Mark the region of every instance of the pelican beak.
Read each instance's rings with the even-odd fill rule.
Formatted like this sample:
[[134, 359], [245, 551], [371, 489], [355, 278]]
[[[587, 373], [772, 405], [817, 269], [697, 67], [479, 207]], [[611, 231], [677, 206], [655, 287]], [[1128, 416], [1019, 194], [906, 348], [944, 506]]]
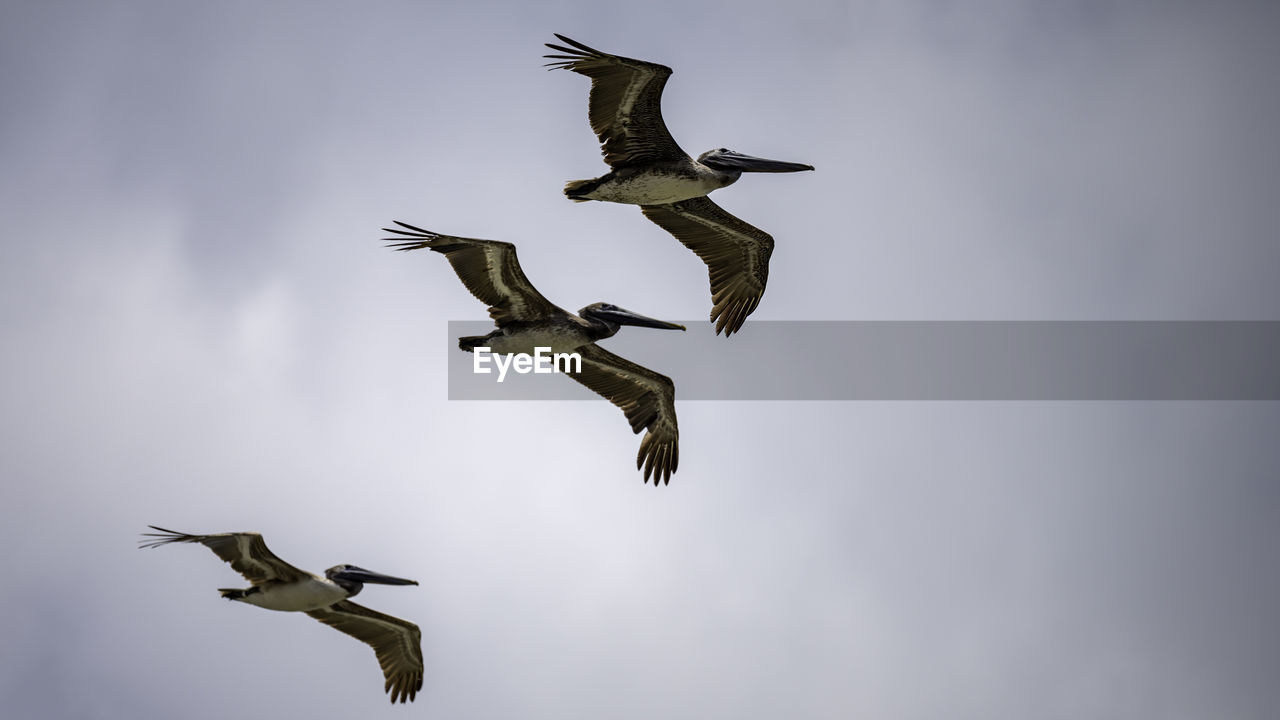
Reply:
[[334, 573], [334, 577], [365, 584], [400, 585], [419, 585], [417, 581], [385, 575], [354, 566], [349, 565], [343, 569]]
[[761, 158], [748, 155], [734, 151], [712, 151], [699, 160], [705, 164], [718, 169], [745, 172], [756, 172], [779, 173], [806, 171], [811, 171], [815, 169], [812, 165]]
[[619, 325], [627, 325], [659, 329], [686, 330], [686, 326], [659, 320], [645, 316], [620, 308], [612, 308], [595, 311], [597, 314]]

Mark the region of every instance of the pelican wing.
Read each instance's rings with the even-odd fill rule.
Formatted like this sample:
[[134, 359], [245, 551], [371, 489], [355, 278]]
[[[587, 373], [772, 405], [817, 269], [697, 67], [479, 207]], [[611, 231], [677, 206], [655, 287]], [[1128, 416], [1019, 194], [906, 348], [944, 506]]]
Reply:
[[423, 684], [424, 664], [421, 648], [421, 632], [417, 625], [373, 610], [343, 599], [326, 608], [308, 611], [308, 615], [336, 629], [365, 643], [373, 648], [385, 678], [384, 690], [389, 693], [391, 703], [412, 701]]
[[445, 254], [454, 270], [468, 290], [476, 297], [488, 305], [491, 318], [499, 325], [511, 322], [535, 322], [557, 312], [564, 312], [544, 297], [531, 283], [522, 271], [513, 244], [498, 241], [464, 238], [439, 234], [396, 221], [404, 229], [388, 228], [383, 230], [416, 239], [384, 238], [392, 249], [403, 251], [427, 248]]
[[271, 582], [293, 582], [311, 575], [283, 561], [268, 549], [259, 533], [249, 532], [194, 535], [168, 530], [154, 526], [148, 526], [159, 532], [153, 533], [143, 533], [144, 537], [155, 539], [141, 541], [140, 547], [157, 547], [171, 543], [199, 543], [208, 547], [256, 587]]
[[547, 47], [565, 53], [543, 56], [556, 61], [546, 64], [552, 69], [567, 69], [589, 77], [592, 81], [589, 103], [589, 121], [601, 144], [605, 162], [615, 168], [635, 164], [666, 160], [679, 160], [687, 157], [667, 130], [661, 114], [661, 95], [672, 69], [663, 65], [603, 53], [557, 33], [559, 39], [572, 47], [546, 43]]
[[670, 204], [641, 206], [644, 215], [670, 233], [698, 255], [708, 266], [713, 305], [709, 318], [716, 323], [716, 334], [724, 330], [726, 338], [739, 330], [747, 317], [758, 306], [767, 282], [768, 264], [774, 245], [771, 235], [730, 214], [707, 197], [703, 196]]
[[594, 344], [589, 344], [578, 349], [582, 362], [581, 373], [569, 373], [571, 377], [623, 410], [634, 432], [639, 433], [641, 429], [649, 430], [641, 442], [637, 460], [637, 470], [643, 466], [645, 482], [653, 474], [655, 487], [660, 479], [666, 484], [678, 466], [678, 429], [674, 406], [674, 384], [670, 378], [631, 362]]

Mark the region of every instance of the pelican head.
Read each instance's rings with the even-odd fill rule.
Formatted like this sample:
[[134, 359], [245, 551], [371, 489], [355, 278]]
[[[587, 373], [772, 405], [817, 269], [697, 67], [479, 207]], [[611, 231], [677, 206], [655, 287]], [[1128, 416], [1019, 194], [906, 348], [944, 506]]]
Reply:
[[603, 337], [609, 337], [616, 333], [621, 326], [627, 325], [660, 329], [686, 330], [685, 326], [655, 319], [630, 311], [608, 303], [598, 302], [582, 308], [578, 313], [581, 317], [604, 325], [610, 332]]
[[342, 564], [330, 568], [325, 571], [326, 578], [339, 585], [350, 592], [350, 596], [356, 595], [362, 588], [363, 584], [404, 585], [418, 585], [417, 581], [380, 574], [360, 567], [348, 564]]
[[737, 174], [744, 172], [767, 172], [772, 173], [808, 171], [815, 170], [812, 165], [759, 158], [724, 148], [720, 148], [703, 153], [698, 158], [698, 162], [704, 165], [720, 171]]

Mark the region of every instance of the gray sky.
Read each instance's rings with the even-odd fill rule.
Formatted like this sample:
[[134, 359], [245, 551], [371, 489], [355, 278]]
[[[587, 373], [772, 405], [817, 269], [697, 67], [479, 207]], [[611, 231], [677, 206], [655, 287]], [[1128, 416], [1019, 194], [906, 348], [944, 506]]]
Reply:
[[[557, 3], [8, 3], [0, 11], [0, 316], [6, 341], [0, 359], [0, 534], [10, 547], [0, 591], [0, 704], [10, 718], [215, 718], [252, 709], [254, 715], [469, 718], [1271, 718], [1280, 715], [1280, 587], [1274, 565], [1280, 546], [1280, 409], [1273, 403], [886, 403], [688, 402], [679, 405], [682, 465], [668, 488], [645, 487], [632, 467], [638, 440], [607, 402], [452, 402], [445, 400], [446, 322], [485, 316], [439, 256], [387, 252], [378, 229], [396, 218], [442, 232], [517, 242], [526, 273], [550, 299], [571, 309], [604, 299], [658, 318], [700, 321], [709, 307], [704, 266], [631, 207], [564, 200], [562, 183], [605, 171], [586, 121], [586, 78], [541, 69], [542, 44], [557, 31], [604, 50], [673, 66], [663, 114], [688, 152], [720, 147], [817, 165], [816, 173], [746, 178], [715, 200], [777, 238], [768, 291], [754, 318], [771, 320], [1278, 319], [1280, 123], [1275, 11], [1262, 3], [649, 3], [626, 6], [598, 1]], [[427, 682], [412, 707], [388, 707], [371, 651], [314, 621], [221, 602], [214, 591], [242, 581], [204, 547], [133, 548], [149, 522], [195, 533], [258, 529], [282, 558], [314, 571], [345, 561], [422, 581], [420, 588], [368, 588], [359, 601], [422, 626]], [[661, 371], [662, 356], [631, 358]]]

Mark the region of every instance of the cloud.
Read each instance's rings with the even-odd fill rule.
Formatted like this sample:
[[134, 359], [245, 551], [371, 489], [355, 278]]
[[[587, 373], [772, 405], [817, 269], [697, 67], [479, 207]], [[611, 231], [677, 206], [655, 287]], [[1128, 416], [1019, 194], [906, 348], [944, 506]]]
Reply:
[[[603, 172], [585, 117], [586, 80], [540, 69], [541, 44], [557, 30], [597, 47], [673, 66], [664, 115], [686, 150], [727, 145], [816, 164], [815, 174], [745, 179], [716, 199], [778, 239], [761, 319], [1264, 319], [1275, 305], [1275, 169], [1274, 11], [1261, 6], [1071, 4], [1063, 9], [861, 4], [816, 9], [670, 4], [651, 10], [578, 5], [176, 6], [141, 4], [10, 8], [0, 26], [0, 84], [9, 99], [0, 126], [2, 373], [0, 531], [9, 548], [0, 692], [14, 716], [214, 717], [241, 710], [359, 716], [388, 711], [369, 649], [312, 621], [221, 602], [214, 591], [241, 581], [203, 548], [133, 549], [147, 523], [194, 532], [260, 530], [280, 556], [314, 571], [345, 561], [421, 580], [422, 587], [368, 589], [360, 602], [421, 624], [429, 674], [413, 711], [444, 717], [1062, 716], [1271, 717], [1277, 586], [1265, 569], [1276, 553], [1272, 403], [680, 403], [681, 466], [670, 487], [643, 486], [632, 464], [638, 440], [607, 403], [447, 402], [445, 321], [484, 318], [441, 257], [385, 251], [378, 228], [397, 218], [444, 232], [516, 241], [527, 273], [546, 295], [569, 309], [606, 299], [657, 317], [700, 318], [708, 306], [704, 267], [631, 208], [564, 201], [562, 182]], [[717, 347], [732, 367], [734, 340]]]

